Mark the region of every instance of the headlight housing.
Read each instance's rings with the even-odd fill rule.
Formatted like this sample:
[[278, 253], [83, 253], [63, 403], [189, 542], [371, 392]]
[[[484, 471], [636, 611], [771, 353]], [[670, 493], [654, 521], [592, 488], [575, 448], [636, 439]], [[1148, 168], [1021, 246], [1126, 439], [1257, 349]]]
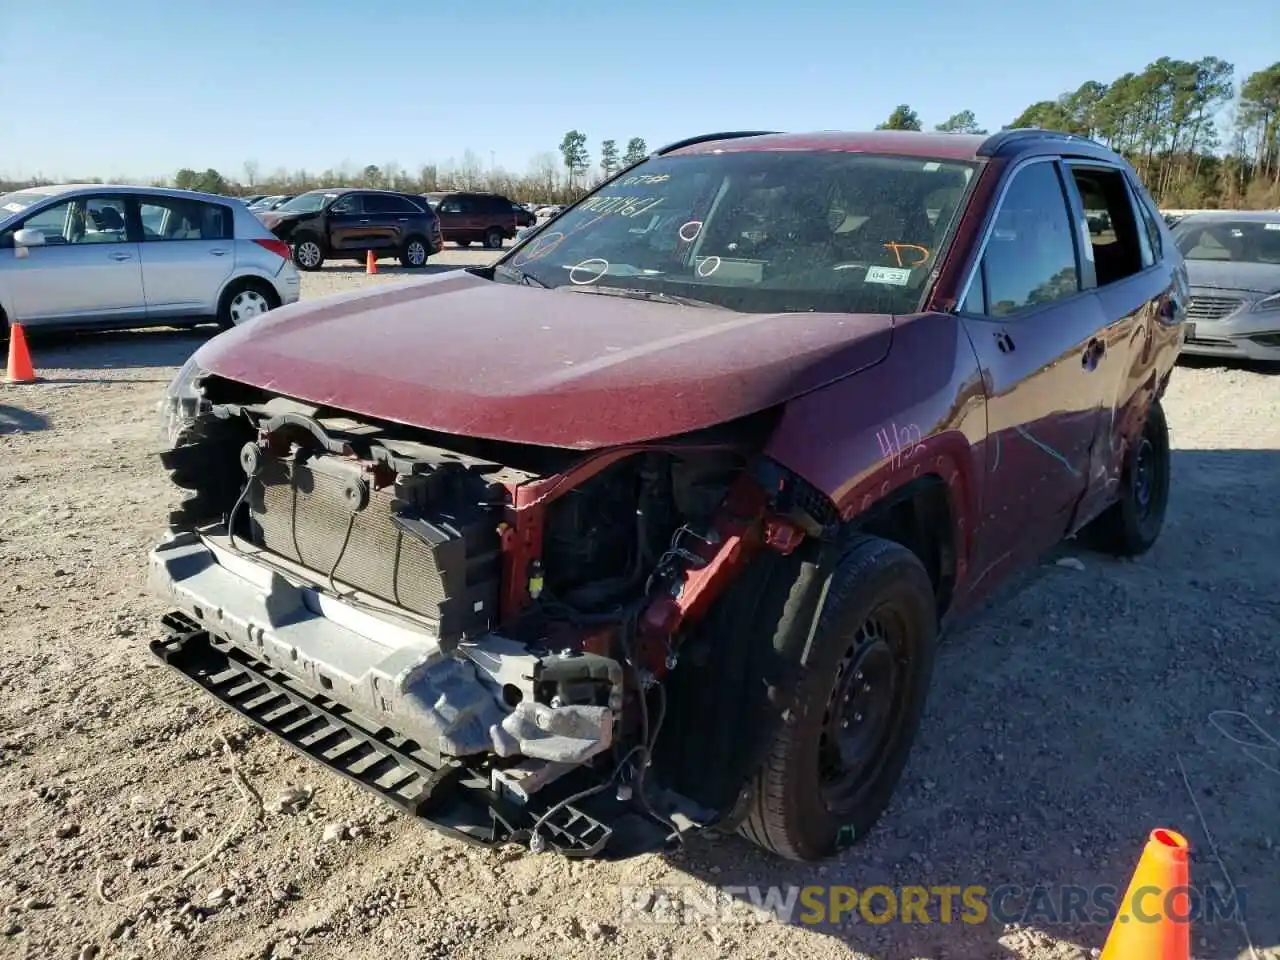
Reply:
[[1275, 293], [1256, 302], [1253, 307], [1254, 311], [1268, 311], [1280, 309], [1280, 293]]
[[210, 407], [204, 396], [200, 381], [206, 376], [206, 372], [196, 363], [194, 356], [187, 360], [167, 386], [158, 407], [158, 430], [165, 450], [173, 449], [177, 444], [183, 432], [198, 416]]

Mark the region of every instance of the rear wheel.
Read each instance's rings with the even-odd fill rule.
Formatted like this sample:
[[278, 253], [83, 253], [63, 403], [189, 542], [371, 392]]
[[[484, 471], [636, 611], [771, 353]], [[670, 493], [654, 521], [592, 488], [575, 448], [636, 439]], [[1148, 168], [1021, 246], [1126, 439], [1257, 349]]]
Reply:
[[224, 292], [219, 308], [217, 319], [219, 326], [224, 329], [229, 329], [252, 319], [279, 306], [280, 302], [274, 290], [265, 282], [254, 279], [246, 279], [233, 284]]
[[405, 242], [400, 252], [399, 257], [401, 265], [406, 268], [420, 268], [426, 265], [429, 255], [425, 240], [417, 236], [410, 236]]
[[319, 238], [312, 235], [306, 235], [296, 239], [293, 244], [293, 257], [296, 264], [300, 269], [309, 271], [318, 270], [322, 267], [325, 259], [324, 251]]
[[1142, 433], [1129, 452], [1122, 474], [1119, 498], [1114, 504], [1090, 523], [1082, 532], [1082, 539], [1097, 550], [1119, 556], [1137, 556], [1149, 551], [1160, 535], [1167, 509], [1171, 470], [1171, 457], [1167, 421], [1160, 401], [1156, 400], [1151, 405]]
[[456, 245], [461, 248], [465, 248], [470, 246], [472, 241], [468, 240], [454, 240]]
[[749, 789], [748, 809], [739, 831], [754, 843], [794, 861], [823, 859], [865, 835], [884, 811], [905, 766], [923, 710], [934, 660], [937, 626], [933, 586], [921, 561], [907, 548], [888, 540], [860, 536], [850, 544], [832, 575], [788, 722], [780, 729]]
[[3, 309], [0, 309], [0, 346], [7, 346], [9, 338], [9, 321]]
[[492, 249], [500, 249], [504, 241], [504, 235], [503, 231], [497, 228], [492, 228], [485, 233], [484, 243], [487, 248]]

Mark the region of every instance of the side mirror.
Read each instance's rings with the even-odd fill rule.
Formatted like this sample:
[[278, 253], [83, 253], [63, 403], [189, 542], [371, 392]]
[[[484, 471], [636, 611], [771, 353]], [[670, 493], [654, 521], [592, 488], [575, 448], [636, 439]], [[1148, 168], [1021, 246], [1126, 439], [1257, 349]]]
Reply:
[[45, 237], [42, 231], [34, 229], [20, 229], [14, 235], [14, 240], [15, 246], [26, 247], [45, 246]]

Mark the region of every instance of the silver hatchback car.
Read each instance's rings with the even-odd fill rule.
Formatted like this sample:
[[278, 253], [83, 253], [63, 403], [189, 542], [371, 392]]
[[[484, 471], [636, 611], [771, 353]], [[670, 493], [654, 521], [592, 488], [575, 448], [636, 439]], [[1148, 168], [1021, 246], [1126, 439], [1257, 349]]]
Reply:
[[181, 190], [94, 184], [40, 186], [0, 195], [0, 339], [12, 320], [31, 328], [112, 328], [216, 322], [225, 329], [300, 298], [300, 279], [289, 250], [242, 203], [223, 197]]

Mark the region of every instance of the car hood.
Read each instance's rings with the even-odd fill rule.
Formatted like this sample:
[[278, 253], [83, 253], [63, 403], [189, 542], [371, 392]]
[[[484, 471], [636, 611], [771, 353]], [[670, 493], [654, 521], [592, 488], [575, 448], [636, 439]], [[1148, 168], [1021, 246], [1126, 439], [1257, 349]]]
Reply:
[[292, 212], [266, 211], [252, 211], [268, 229], [273, 229], [283, 222], [290, 219], [297, 219], [306, 215]]
[[1193, 287], [1204, 287], [1263, 293], [1270, 293], [1280, 290], [1280, 264], [1197, 260], [1186, 260], [1189, 284]]
[[594, 449], [678, 435], [755, 413], [881, 361], [887, 355], [894, 325], [891, 316], [811, 313], [761, 315], [490, 282], [463, 270], [430, 277], [285, 306], [216, 337], [196, 352], [195, 363], [213, 374], [303, 401], [443, 433], [576, 449]]

